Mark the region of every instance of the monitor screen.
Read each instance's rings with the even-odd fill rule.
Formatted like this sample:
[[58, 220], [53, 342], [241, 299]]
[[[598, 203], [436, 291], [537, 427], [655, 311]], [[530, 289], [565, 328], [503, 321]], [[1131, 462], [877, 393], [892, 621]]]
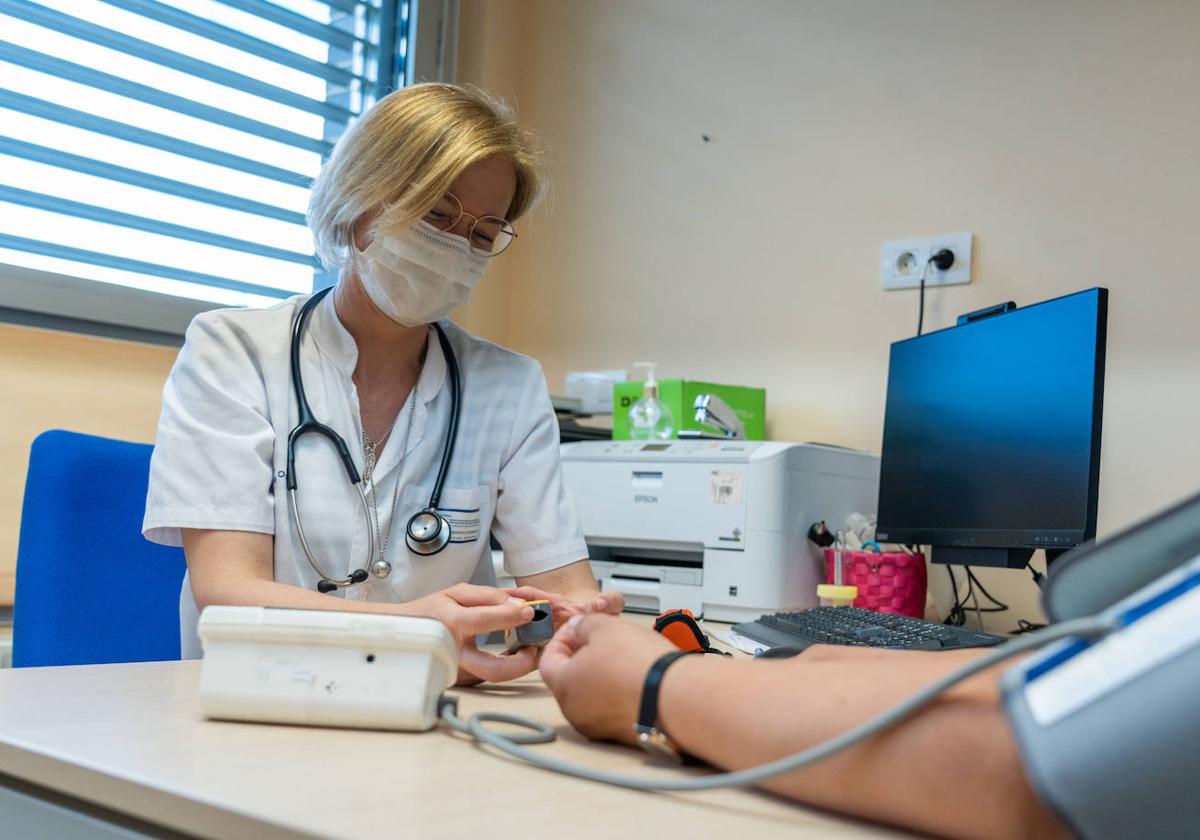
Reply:
[[878, 518], [879, 539], [908, 544], [993, 548], [1068, 548], [1095, 536], [1107, 305], [1107, 289], [1093, 289], [897, 342], [891, 346], [882, 453]]

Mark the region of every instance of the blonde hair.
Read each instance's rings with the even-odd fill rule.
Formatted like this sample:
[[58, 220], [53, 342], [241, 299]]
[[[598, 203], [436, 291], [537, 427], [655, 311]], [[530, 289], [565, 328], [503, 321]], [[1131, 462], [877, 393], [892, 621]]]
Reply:
[[473, 164], [498, 154], [514, 163], [517, 188], [506, 216], [511, 221], [520, 217], [535, 205], [543, 190], [540, 147], [535, 137], [519, 125], [510, 107], [479, 89], [441, 83], [413, 85], [390, 93], [368, 110], [342, 135], [313, 185], [307, 215], [317, 255], [328, 270], [340, 270], [353, 262], [355, 226], [364, 216], [376, 214], [372, 227], [411, 224], [423, 216], [444, 194], [456, 178]]

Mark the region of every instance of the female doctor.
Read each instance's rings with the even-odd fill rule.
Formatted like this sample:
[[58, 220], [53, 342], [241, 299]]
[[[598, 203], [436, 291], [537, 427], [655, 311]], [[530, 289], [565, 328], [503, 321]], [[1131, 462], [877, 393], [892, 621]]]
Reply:
[[[580, 611], [620, 612], [621, 596], [597, 591], [576, 511], [565, 489], [559, 460], [557, 424], [537, 362], [470, 335], [443, 319], [467, 299], [489, 263], [516, 241], [511, 222], [530, 210], [542, 185], [533, 142], [504, 107], [479, 92], [441, 83], [408, 87], [383, 98], [343, 135], [313, 186], [308, 218], [320, 259], [340, 279], [330, 293], [295, 297], [267, 309], [223, 309], [196, 316], [165, 387], [143, 529], [149, 540], [184, 547], [188, 571], [180, 595], [182, 656], [199, 657], [198, 612], [211, 603], [423, 615], [441, 620], [461, 644], [462, 681], [511, 679], [534, 669], [532, 649], [499, 657], [474, 648], [474, 635], [526, 622], [533, 612], [521, 599], [553, 594], [557, 616]], [[488, 534], [496, 535], [519, 590], [495, 589]]]

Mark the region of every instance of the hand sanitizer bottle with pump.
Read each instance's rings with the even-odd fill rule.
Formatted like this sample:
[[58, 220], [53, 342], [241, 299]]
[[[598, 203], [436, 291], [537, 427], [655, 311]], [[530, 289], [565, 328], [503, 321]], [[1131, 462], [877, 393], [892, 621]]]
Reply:
[[659, 387], [654, 375], [656, 363], [650, 362], [634, 362], [634, 368], [647, 368], [647, 374], [643, 391], [643, 397], [632, 405], [628, 413], [628, 426], [630, 438], [638, 440], [673, 439], [676, 430], [675, 419], [669, 406], [659, 399]]

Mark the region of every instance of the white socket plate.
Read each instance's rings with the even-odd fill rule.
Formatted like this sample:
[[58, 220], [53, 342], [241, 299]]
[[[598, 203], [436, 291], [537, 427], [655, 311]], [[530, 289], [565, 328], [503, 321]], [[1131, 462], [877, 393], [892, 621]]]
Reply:
[[971, 283], [972, 232], [964, 232], [922, 238], [885, 241], [881, 249], [880, 264], [881, 287], [885, 290], [913, 289], [919, 287], [926, 263], [930, 255], [946, 247], [955, 254], [955, 261], [948, 271], [942, 272], [931, 266], [926, 283], [927, 288], [943, 286], [967, 284]]

